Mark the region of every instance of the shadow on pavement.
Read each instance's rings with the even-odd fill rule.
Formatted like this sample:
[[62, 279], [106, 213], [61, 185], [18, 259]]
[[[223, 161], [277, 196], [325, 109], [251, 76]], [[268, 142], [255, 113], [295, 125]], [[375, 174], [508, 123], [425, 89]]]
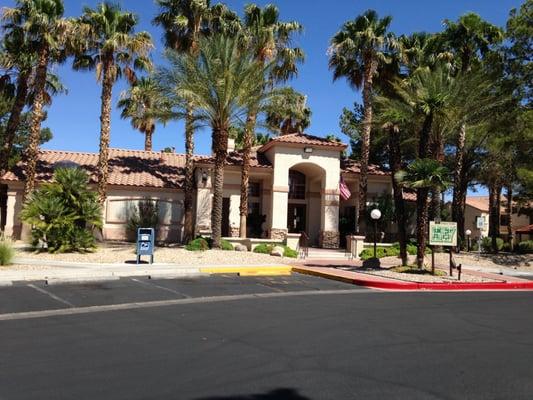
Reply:
[[281, 388], [266, 393], [260, 394], [226, 396], [206, 397], [198, 398], [195, 400], [283, 400], [311, 400], [311, 398], [300, 395], [297, 391], [293, 389]]

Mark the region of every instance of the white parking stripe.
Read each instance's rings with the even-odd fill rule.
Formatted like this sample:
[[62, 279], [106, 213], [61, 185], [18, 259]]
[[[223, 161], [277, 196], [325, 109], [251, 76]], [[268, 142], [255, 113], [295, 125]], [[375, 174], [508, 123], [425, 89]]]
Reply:
[[0, 314], [0, 321], [19, 320], [41, 318], [57, 316], [77, 315], [104, 312], [139, 309], [178, 305], [209, 303], [253, 299], [272, 298], [305, 296], [328, 295], [363, 294], [367, 294], [372, 293], [377, 294], [384, 293], [367, 289], [350, 289], [348, 290], [339, 290], [307, 291], [276, 293], [267, 293], [205, 297], [143, 302], [98, 306], [81, 307], [62, 309], [42, 311], [22, 312], [18, 313]]
[[172, 289], [149, 282], [142, 281], [134, 278], [129, 279], [137, 283], [147, 286], [155, 287], [177, 295], [182, 296], [186, 298], [191, 298], [191, 296], [185, 294]]
[[42, 288], [36, 286], [32, 284], [27, 285], [27, 286], [36, 290], [41, 293], [46, 295], [57, 301], [62, 303], [70, 307], [75, 307], [75, 305], [60, 297]]

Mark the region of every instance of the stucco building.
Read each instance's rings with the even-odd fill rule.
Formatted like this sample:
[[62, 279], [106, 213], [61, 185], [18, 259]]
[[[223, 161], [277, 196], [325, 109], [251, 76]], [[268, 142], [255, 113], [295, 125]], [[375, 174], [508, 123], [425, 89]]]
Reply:
[[[296, 133], [277, 137], [253, 151], [249, 193], [249, 212], [257, 218], [248, 218], [256, 223], [255, 229], [249, 228], [249, 233], [265, 238], [280, 239], [291, 233], [306, 232], [312, 245], [328, 248], [338, 248], [340, 241], [339, 217], [353, 220], [357, 212], [359, 176], [359, 165], [352, 160], [344, 159], [341, 154], [347, 149], [345, 144], [305, 134]], [[183, 189], [185, 158], [182, 154], [111, 149], [108, 197], [104, 206], [104, 238], [108, 240], [123, 240], [127, 238], [127, 223], [132, 208], [136, 202], [145, 199], [156, 200], [159, 205], [160, 221], [158, 241], [180, 241], [183, 228]], [[223, 236], [239, 236], [239, 213], [242, 154], [230, 144], [224, 175], [223, 216]], [[195, 230], [197, 234], [210, 234], [211, 215], [213, 158], [206, 156], [195, 156]], [[1, 178], [1, 183], [7, 187], [3, 222], [5, 235], [20, 238], [26, 230], [19, 219], [24, 181], [23, 165], [19, 164]], [[91, 177], [91, 184], [95, 185], [98, 154], [42, 150], [37, 168], [37, 183], [50, 181], [55, 168], [64, 165], [76, 165], [86, 170]], [[369, 201], [382, 194], [391, 192], [390, 175], [374, 166], [369, 166], [368, 197]], [[342, 176], [352, 194], [346, 201], [340, 197], [339, 184]]]

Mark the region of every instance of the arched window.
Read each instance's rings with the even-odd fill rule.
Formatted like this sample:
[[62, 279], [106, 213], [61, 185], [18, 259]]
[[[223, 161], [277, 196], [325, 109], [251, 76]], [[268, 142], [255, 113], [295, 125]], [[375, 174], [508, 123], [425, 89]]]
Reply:
[[305, 199], [306, 187], [306, 178], [304, 174], [297, 171], [289, 171], [289, 199]]

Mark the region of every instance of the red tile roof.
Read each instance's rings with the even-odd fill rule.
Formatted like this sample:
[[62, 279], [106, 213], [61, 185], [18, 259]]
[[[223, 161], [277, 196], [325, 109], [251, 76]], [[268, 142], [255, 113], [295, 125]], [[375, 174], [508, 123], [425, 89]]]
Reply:
[[347, 145], [341, 142], [332, 141], [325, 138], [306, 134], [302, 133], [293, 133], [291, 134], [283, 135], [272, 138], [271, 140], [259, 149], [259, 152], [264, 152], [275, 144], [280, 143], [299, 144], [311, 146], [317, 146], [335, 148], [341, 150], [345, 149]]
[[466, 199], [466, 204], [481, 211], [488, 212], [489, 210], [489, 197], [487, 196], [467, 196]]
[[[130, 150], [110, 149], [109, 158], [109, 166], [110, 170], [108, 183], [111, 185], [179, 189], [182, 185], [184, 177], [185, 156], [173, 153], [151, 152]], [[98, 153], [89, 153], [45, 150], [41, 150], [37, 166], [37, 181], [44, 182], [51, 180], [55, 168], [63, 163], [75, 163], [88, 172], [92, 183], [97, 182], [97, 173]], [[23, 163], [19, 163], [2, 177], [2, 181], [23, 181], [25, 177]]]
[[404, 189], [402, 194], [405, 201], [412, 202], [416, 202], [417, 198], [417, 196], [416, 192], [412, 191], [407, 191]]
[[[354, 160], [350, 159], [341, 159], [341, 171], [348, 173], [355, 173], [360, 174], [360, 163]], [[389, 175], [390, 173], [382, 169], [376, 165], [368, 165], [368, 174], [373, 175]]]
[[532, 234], [533, 232], [533, 224], [531, 225], [526, 226], [519, 228], [518, 227], [515, 231], [515, 233], [524, 234]]
[[[252, 151], [251, 155], [250, 164], [252, 168], [272, 168], [272, 165], [265, 155], [256, 151]], [[236, 166], [242, 166], [242, 150], [237, 150], [229, 153], [226, 161], [227, 165]], [[214, 158], [211, 156], [202, 156], [197, 158], [197, 162], [201, 162], [210, 164], [214, 164]]]

